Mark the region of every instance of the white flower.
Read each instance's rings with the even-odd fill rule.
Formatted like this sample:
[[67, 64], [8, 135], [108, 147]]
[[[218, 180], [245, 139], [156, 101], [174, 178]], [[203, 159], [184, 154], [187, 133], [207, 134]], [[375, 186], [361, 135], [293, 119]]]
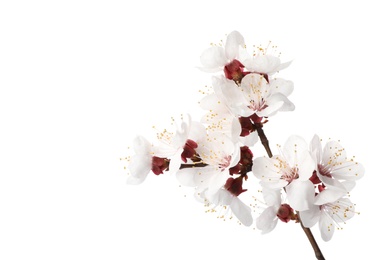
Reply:
[[253, 221], [253, 219], [250, 207], [244, 203], [242, 201], [238, 196], [235, 196], [226, 190], [221, 188], [218, 192], [210, 196], [206, 196], [207, 200], [213, 204], [215, 205], [222, 206], [229, 206], [229, 207], [232, 212], [243, 225], [248, 226], [252, 225]]
[[232, 139], [233, 142], [237, 142], [239, 138], [241, 131], [241, 126], [239, 121], [237, 117], [230, 111], [228, 106], [223, 102], [222, 103], [216, 93], [213, 93], [206, 96], [199, 102], [202, 109], [206, 110], [207, 112], [202, 118], [201, 122], [207, 125], [207, 130], [217, 132], [221, 134], [225, 135]]
[[364, 176], [364, 167], [360, 163], [356, 162], [352, 159], [348, 159], [346, 152], [339, 142], [333, 141], [328, 141], [323, 149], [319, 138], [316, 134], [311, 141], [310, 148], [312, 155], [316, 162], [316, 174], [320, 181], [321, 181], [328, 187], [336, 188], [342, 191], [350, 191], [354, 186], [356, 180], [358, 180]]
[[[309, 210], [300, 212], [300, 218], [304, 226], [310, 228], [318, 223], [321, 234], [322, 239], [325, 241], [329, 241], [332, 237], [336, 228], [339, 228], [340, 223], [344, 223], [355, 215], [355, 206], [349, 199], [339, 195], [339, 198], [333, 201], [319, 200], [316, 201], [315, 205], [312, 205]], [[327, 191], [330, 193], [335, 192], [327, 189], [321, 192], [320, 194]], [[334, 197], [336, 195], [330, 195], [330, 197]]]
[[279, 111], [291, 111], [295, 109], [294, 104], [286, 97], [293, 92], [293, 82], [282, 79], [274, 79], [269, 82], [260, 74], [252, 73], [243, 77], [240, 85], [238, 86], [234, 81], [221, 77], [213, 77], [213, 84], [214, 90], [220, 101], [224, 103], [237, 117], [248, 117], [255, 114], [259, 117], [265, 117], [274, 115]]
[[176, 133], [174, 134], [169, 132], [165, 130], [161, 133], [158, 134], [158, 138], [159, 142], [155, 148], [154, 146], [154, 154], [152, 155], [162, 158], [169, 158], [169, 171], [174, 173], [178, 171], [180, 167], [183, 162], [183, 152], [188, 148], [188, 144], [192, 144], [196, 145], [196, 141], [202, 138], [206, 133], [205, 129], [201, 123], [194, 121], [192, 121], [189, 115], [185, 118], [182, 118], [180, 125], [176, 125]]
[[152, 168], [152, 146], [148, 140], [141, 136], [137, 136], [133, 141], [133, 148], [135, 155], [130, 157], [130, 160], [128, 168], [129, 170], [129, 176], [127, 180], [127, 184], [134, 184], [134, 185], [142, 183], [146, 178]]
[[197, 152], [202, 160], [201, 162], [207, 166], [197, 167], [186, 168], [179, 170], [176, 176], [179, 182], [183, 185], [195, 187], [195, 195], [201, 199], [213, 204], [215, 206], [228, 206], [241, 223], [245, 225], [251, 225], [253, 220], [251, 214], [251, 209], [240, 200], [238, 196], [229, 191], [227, 184], [231, 182], [227, 181], [232, 178], [230, 174], [229, 169], [237, 165], [240, 159], [240, 148], [237, 144], [232, 142], [228, 137], [217, 133], [210, 133], [204, 140], [200, 140], [198, 144]]
[[254, 159], [252, 171], [254, 175], [259, 178], [262, 186], [271, 189], [276, 189], [285, 188], [287, 195], [287, 199], [289, 203], [295, 210], [299, 211], [308, 209], [312, 203], [312, 197], [314, 197], [314, 185], [309, 179], [312, 175], [315, 168], [315, 163], [308, 150], [307, 143], [300, 136], [291, 136], [284, 145], [281, 155], [277, 155], [270, 158], [262, 157]]
[[278, 222], [278, 220], [277, 213], [281, 205], [281, 195], [280, 190], [272, 189], [263, 189], [262, 193], [266, 204], [268, 207], [263, 210], [263, 211], [256, 220], [256, 227], [263, 232], [261, 233], [264, 234], [271, 232], [276, 226]]
[[243, 36], [237, 31], [232, 31], [227, 37], [226, 42], [224, 47], [218, 46], [213, 46], [205, 50], [201, 55], [200, 60], [203, 66], [202, 69], [207, 72], [215, 72], [223, 70], [225, 66], [231, 62], [238, 57], [239, 52], [239, 48], [245, 45]]
[[211, 196], [224, 186], [227, 180], [230, 176], [229, 173], [229, 169], [237, 164], [240, 159], [240, 149], [238, 145], [234, 143], [227, 137], [216, 133], [212, 133], [207, 135], [203, 140], [199, 140], [197, 149], [196, 150], [202, 162], [208, 166], [202, 167], [197, 167], [180, 170], [177, 175], [179, 181], [184, 185], [197, 187], [197, 192], [201, 194], [206, 188]]
[[253, 57], [248, 57], [247, 59], [243, 59], [242, 63], [248, 71], [271, 75], [279, 71], [288, 67], [291, 63], [291, 61], [285, 63], [281, 63], [280, 58], [277, 57], [272, 55], [260, 53], [259, 53]]

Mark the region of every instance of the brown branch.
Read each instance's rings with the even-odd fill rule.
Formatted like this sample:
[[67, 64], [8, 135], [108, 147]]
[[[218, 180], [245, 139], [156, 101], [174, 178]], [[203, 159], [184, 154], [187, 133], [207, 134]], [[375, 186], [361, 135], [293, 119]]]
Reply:
[[269, 142], [263, 130], [263, 125], [260, 123], [254, 123], [254, 125], [255, 127], [262, 144], [264, 147], [267, 153], [270, 158], [273, 156], [271, 150], [269, 146]]
[[193, 168], [200, 167], [204, 167], [208, 165], [209, 164], [201, 163], [196, 163], [192, 164], [181, 164], [180, 168], [178, 169]]
[[299, 215], [299, 212], [297, 212], [299, 222], [310, 243], [315, 253], [316, 258], [319, 260], [325, 260], [325, 259], [314, 237], [310, 229], [311, 228], [304, 227], [304, 225], [303, 225]]

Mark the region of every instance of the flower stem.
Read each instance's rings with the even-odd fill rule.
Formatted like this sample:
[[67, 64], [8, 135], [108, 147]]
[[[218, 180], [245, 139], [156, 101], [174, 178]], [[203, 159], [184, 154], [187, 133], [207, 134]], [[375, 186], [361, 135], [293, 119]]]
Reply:
[[273, 156], [271, 150], [269, 146], [269, 142], [263, 130], [263, 125], [260, 123], [254, 123], [254, 125], [255, 127], [262, 144], [264, 147], [267, 153], [270, 158]]
[[204, 167], [208, 165], [209, 164], [199, 163], [196, 163], [192, 164], [181, 164], [181, 165], [179, 169], [191, 168], [200, 167]]
[[[299, 222], [311, 245], [315, 253], [316, 258], [319, 260], [325, 260], [325, 259], [313, 235], [310, 229], [311, 228], [304, 227], [304, 226], [301, 221], [299, 216], [299, 212], [297, 212]], [[271, 150], [269, 146], [269, 142], [265, 134], [263, 129], [263, 125], [260, 123], [254, 123], [257, 132], [262, 144], [264, 147], [267, 153], [270, 158], [273, 156]]]
[[298, 214], [298, 219], [300, 224], [308, 239], [315, 253], [316, 258], [319, 260], [325, 260], [325, 259], [314, 237], [310, 229], [311, 228], [308, 228], [304, 227], [301, 221], [299, 215], [299, 211]]

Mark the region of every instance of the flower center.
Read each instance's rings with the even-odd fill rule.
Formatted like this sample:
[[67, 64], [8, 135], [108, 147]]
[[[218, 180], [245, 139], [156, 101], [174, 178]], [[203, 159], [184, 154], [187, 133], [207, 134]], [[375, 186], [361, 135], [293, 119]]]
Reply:
[[261, 111], [262, 110], [263, 110], [268, 107], [268, 106], [262, 97], [258, 102], [254, 101], [255, 100], [250, 100], [250, 105], [248, 107], [253, 110], [257, 112]]
[[299, 171], [297, 167], [293, 167], [293, 168], [288, 169], [285, 171], [284, 172], [281, 178], [289, 182], [290, 184], [294, 179], [298, 179], [299, 177]]
[[332, 175], [330, 173], [330, 169], [328, 167], [321, 165], [323, 164], [318, 164], [318, 168], [319, 174], [323, 175], [324, 176], [332, 178]]
[[219, 163], [219, 168], [222, 172], [223, 171], [230, 166], [231, 156], [229, 155], [227, 156], [226, 156], [222, 159], [220, 165]]

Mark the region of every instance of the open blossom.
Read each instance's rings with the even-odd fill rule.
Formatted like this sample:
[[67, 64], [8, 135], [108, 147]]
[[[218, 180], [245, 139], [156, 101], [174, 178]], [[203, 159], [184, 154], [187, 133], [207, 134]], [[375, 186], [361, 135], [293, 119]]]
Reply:
[[200, 60], [203, 66], [202, 69], [207, 72], [215, 72], [224, 70], [228, 70], [229, 67], [235, 67], [230, 70], [235, 71], [241, 71], [242, 64], [237, 60], [239, 54], [240, 48], [243, 48], [245, 44], [243, 36], [237, 31], [232, 31], [227, 37], [226, 42], [224, 47], [215, 45], [205, 50], [201, 55]]
[[197, 147], [197, 140], [202, 138], [207, 133], [204, 127], [200, 122], [192, 121], [190, 115], [185, 120], [181, 120], [180, 125], [178, 125], [175, 134], [171, 133], [165, 130], [161, 133], [158, 134], [158, 141], [159, 141], [154, 150], [154, 155], [163, 158], [169, 158], [169, 168], [170, 172], [175, 172], [179, 169], [181, 164], [189, 159], [196, 154], [194, 149]]
[[215, 45], [205, 50], [201, 55], [200, 60], [203, 66], [201, 69], [207, 72], [215, 72], [223, 70], [227, 79], [238, 81], [247, 74], [254, 72], [265, 76], [268, 81], [268, 76], [288, 67], [292, 62], [288, 62], [282, 63], [279, 57], [267, 53], [267, 50], [263, 48], [257, 48], [257, 53], [249, 53], [246, 49], [244, 37], [238, 31], [234, 31], [227, 35], [225, 46], [221, 46]]
[[313, 183], [309, 180], [315, 168], [315, 163], [309, 152], [307, 143], [300, 136], [291, 136], [286, 142], [280, 155], [273, 156], [272, 158], [262, 157], [257, 158], [254, 160], [252, 170], [255, 176], [259, 179], [262, 186], [271, 189], [276, 189], [285, 188], [287, 194], [287, 198], [292, 208], [299, 211], [308, 209], [312, 203], [312, 198], [314, 195], [314, 188]]
[[278, 222], [277, 211], [278, 213], [279, 208], [281, 205], [281, 194], [280, 190], [272, 189], [263, 189], [262, 193], [263, 195], [264, 200], [267, 206], [262, 212], [256, 219], [256, 227], [263, 232], [261, 233], [264, 234], [271, 232], [276, 226]]
[[245, 225], [252, 225], [251, 209], [239, 199], [239, 195], [245, 191], [242, 187], [242, 177], [233, 178], [231, 174], [231, 169], [235, 169], [240, 162], [241, 154], [239, 145], [232, 142], [227, 136], [215, 134], [211, 132], [205, 139], [199, 141], [196, 151], [201, 159], [201, 163], [205, 165], [204, 167], [198, 167], [184, 168], [178, 171], [177, 178], [180, 183], [187, 186], [195, 187], [195, 194], [201, 201], [205, 200], [216, 206], [228, 206], [236, 217]]
[[148, 140], [141, 136], [137, 136], [133, 141], [133, 149], [135, 153], [130, 159], [128, 167], [129, 172], [129, 176], [127, 182], [129, 184], [139, 184], [144, 181], [151, 170], [153, 166], [152, 146]]
[[319, 180], [328, 187], [333, 187], [334, 189], [338, 189], [342, 191], [350, 191], [354, 186], [355, 182], [364, 176], [364, 167], [359, 163], [352, 159], [348, 159], [346, 152], [339, 142], [331, 140], [327, 142], [323, 148], [322, 147], [319, 137], [315, 134], [310, 144], [310, 148], [312, 155], [316, 162], [316, 171], [313, 178], [318, 177]]
[[[321, 233], [321, 236], [324, 241], [329, 241], [332, 237], [336, 228], [339, 228], [340, 224], [345, 222], [350, 219], [355, 215], [355, 206], [350, 200], [337, 190], [330, 188], [331, 189], [326, 189], [320, 192], [320, 194], [316, 196], [317, 198], [314, 204], [310, 206], [309, 210], [304, 211], [300, 212], [300, 216], [302, 223], [305, 227], [312, 228], [317, 222]], [[319, 195], [323, 195], [320, 198]]]
[[288, 67], [291, 63], [291, 61], [283, 63], [282, 64], [280, 58], [273, 55], [266, 54], [259, 52], [254, 56], [246, 58], [246, 59], [242, 58], [243, 60], [242, 62], [247, 70], [250, 72], [255, 72], [260, 73], [264, 75], [269, 75], [269, 76], [275, 73]]
[[282, 79], [273, 79], [268, 82], [261, 74], [251, 73], [242, 78], [241, 84], [238, 87], [235, 82], [222, 77], [213, 77], [213, 84], [214, 90], [220, 101], [226, 105], [232, 113], [239, 117], [248, 117], [255, 114], [259, 117], [266, 117], [274, 115], [279, 111], [291, 111], [295, 109], [294, 104], [287, 98], [293, 92], [293, 83], [290, 81]]

